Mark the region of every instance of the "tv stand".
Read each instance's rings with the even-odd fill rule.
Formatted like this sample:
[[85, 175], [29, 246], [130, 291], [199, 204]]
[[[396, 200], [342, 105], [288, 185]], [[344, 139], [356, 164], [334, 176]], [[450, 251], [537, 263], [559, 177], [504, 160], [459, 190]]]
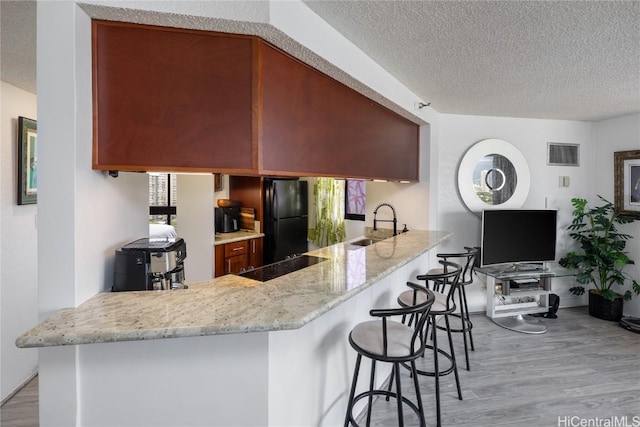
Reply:
[[[533, 314], [547, 313], [549, 309], [549, 300], [548, 296], [551, 291], [551, 281], [553, 277], [571, 276], [575, 273], [557, 266], [551, 268], [535, 267], [528, 265], [524, 269], [504, 269], [504, 266], [478, 268], [476, 271], [487, 276], [487, 299], [486, 314], [498, 325], [507, 329], [528, 334], [540, 334], [547, 331], [547, 327], [540, 318], [531, 316]], [[519, 268], [523, 265], [515, 265]]]
[[533, 334], [539, 334], [547, 332], [547, 326], [538, 318], [527, 314], [519, 315], [504, 317], [492, 318], [493, 322], [507, 329], [519, 332]]
[[500, 275], [510, 273], [538, 272], [543, 272], [549, 269], [540, 264], [514, 263], [507, 266], [505, 265], [501, 265], [493, 267], [486, 267], [485, 270], [487, 270], [487, 274]]

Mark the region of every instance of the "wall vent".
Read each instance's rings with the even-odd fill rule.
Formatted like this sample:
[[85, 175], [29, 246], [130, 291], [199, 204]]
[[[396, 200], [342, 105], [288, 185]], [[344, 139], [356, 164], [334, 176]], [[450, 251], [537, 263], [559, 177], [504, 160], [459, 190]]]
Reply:
[[579, 144], [553, 143], [549, 142], [548, 145], [548, 165], [571, 166], [579, 166]]

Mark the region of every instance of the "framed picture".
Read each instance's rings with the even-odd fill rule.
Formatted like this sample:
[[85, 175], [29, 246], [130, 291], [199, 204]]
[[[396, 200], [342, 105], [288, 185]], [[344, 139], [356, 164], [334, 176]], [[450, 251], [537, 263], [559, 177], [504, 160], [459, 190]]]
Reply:
[[615, 189], [615, 207], [617, 212], [621, 215], [625, 215], [640, 218], [640, 150], [615, 152], [614, 157]]
[[365, 221], [365, 207], [366, 197], [365, 188], [366, 188], [364, 180], [353, 180], [347, 179], [345, 186], [345, 219]]
[[214, 174], [214, 191], [222, 191], [223, 189], [223, 181], [222, 174]]
[[37, 121], [23, 117], [18, 117], [18, 165], [17, 169], [18, 173], [17, 182], [18, 187], [17, 192], [17, 199], [18, 205], [33, 204], [37, 203]]

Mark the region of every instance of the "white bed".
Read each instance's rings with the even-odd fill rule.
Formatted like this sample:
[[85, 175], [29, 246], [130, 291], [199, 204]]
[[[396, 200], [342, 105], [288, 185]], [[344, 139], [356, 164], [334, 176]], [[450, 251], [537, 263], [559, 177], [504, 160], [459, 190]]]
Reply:
[[177, 238], [177, 233], [175, 227], [171, 225], [163, 224], [157, 224], [149, 223], [149, 238], [153, 239], [162, 238], [160, 239], [171, 238]]

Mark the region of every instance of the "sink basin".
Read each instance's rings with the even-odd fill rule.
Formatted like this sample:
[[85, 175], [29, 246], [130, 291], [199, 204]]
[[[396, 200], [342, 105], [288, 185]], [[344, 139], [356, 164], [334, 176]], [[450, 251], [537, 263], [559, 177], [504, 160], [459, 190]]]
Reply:
[[349, 242], [349, 244], [353, 245], [362, 246], [368, 246], [375, 243], [379, 242], [381, 239], [364, 238], [353, 242]]

